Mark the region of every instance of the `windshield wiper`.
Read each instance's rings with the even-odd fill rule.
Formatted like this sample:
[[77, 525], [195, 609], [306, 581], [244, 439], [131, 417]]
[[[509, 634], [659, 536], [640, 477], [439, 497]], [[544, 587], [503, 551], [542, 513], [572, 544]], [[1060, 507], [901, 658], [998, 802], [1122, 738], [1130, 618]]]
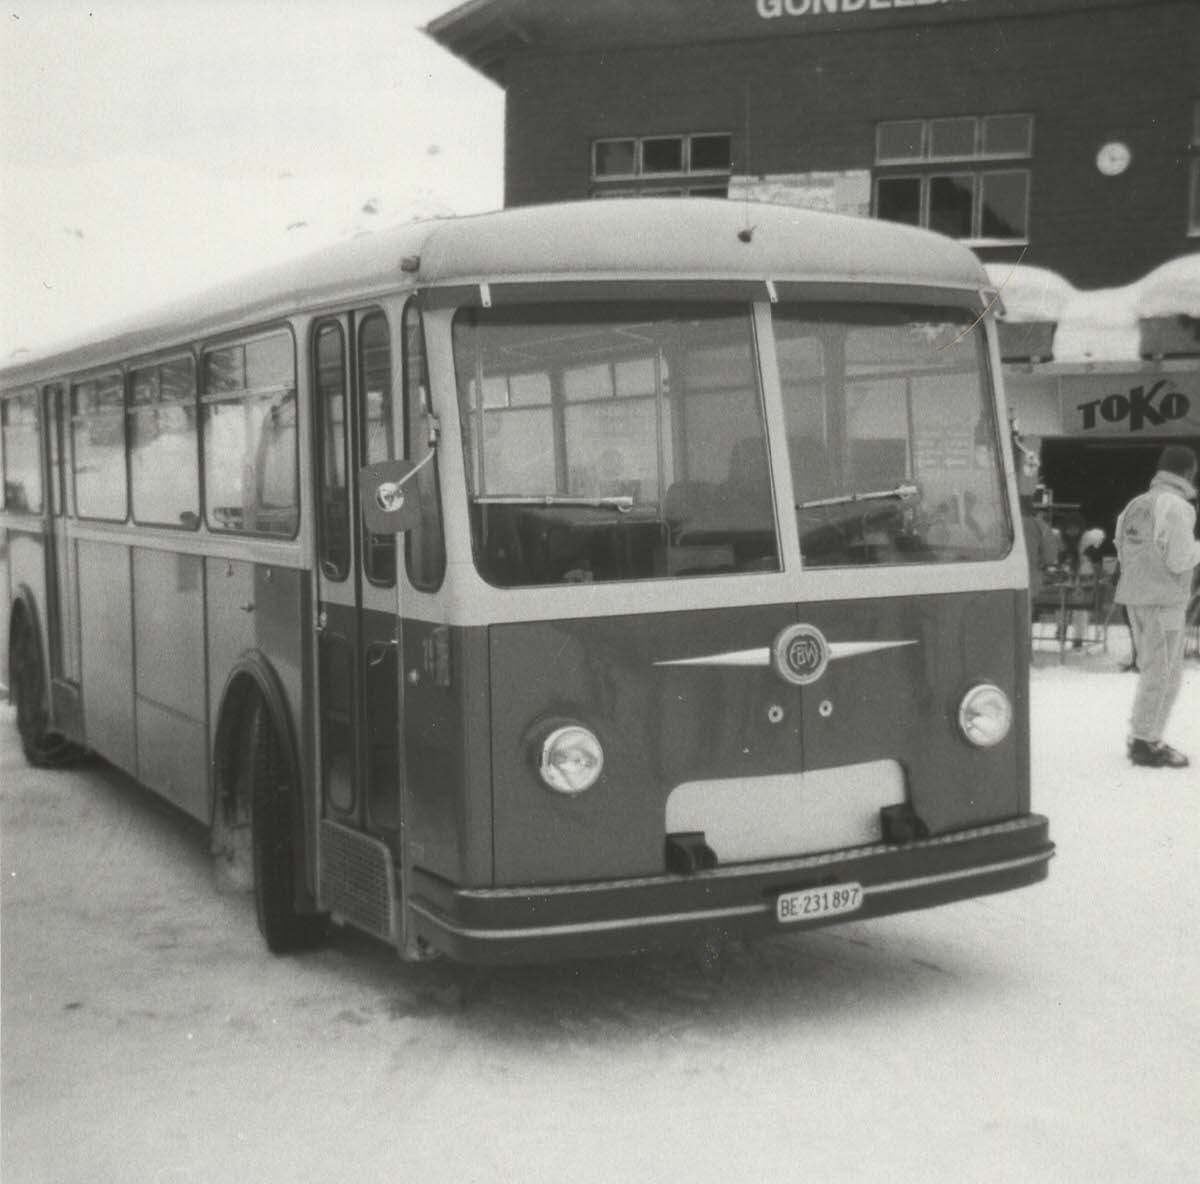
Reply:
[[893, 489], [852, 493], [802, 502], [796, 505], [797, 510], [852, 504], [862, 502], [885, 500], [901, 500], [919, 496], [920, 490], [916, 484], [900, 484]]
[[473, 499], [478, 504], [521, 505], [552, 507], [582, 507], [614, 509], [622, 513], [631, 511], [634, 504], [633, 496], [618, 495], [594, 497], [548, 494], [511, 496], [507, 495], [480, 495]]

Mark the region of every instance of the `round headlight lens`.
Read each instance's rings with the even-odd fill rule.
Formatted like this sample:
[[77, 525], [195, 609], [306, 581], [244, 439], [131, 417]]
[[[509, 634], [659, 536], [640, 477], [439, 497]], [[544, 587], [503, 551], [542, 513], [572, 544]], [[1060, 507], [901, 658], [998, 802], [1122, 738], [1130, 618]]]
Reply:
[[549, 788], [567, 794], [578, 794], [590, 788], [599, 778], [603, 769], [604, 758], [602, 747], [597, 737], [588, 729], [580, 725], [567, 725], [556, 729], [548, 735], [542, 743], [539, 765], [540, 777]]
[[1013, 717], [1012, 706], [1006, 694], [994, 684], [986, 683], [974, 687], [965, 695], [959, 708], [958, 719], [960, 728], [965, 738], [971, 743], [982, 748], [991, 747], [1001, 742], [1009, 733]]

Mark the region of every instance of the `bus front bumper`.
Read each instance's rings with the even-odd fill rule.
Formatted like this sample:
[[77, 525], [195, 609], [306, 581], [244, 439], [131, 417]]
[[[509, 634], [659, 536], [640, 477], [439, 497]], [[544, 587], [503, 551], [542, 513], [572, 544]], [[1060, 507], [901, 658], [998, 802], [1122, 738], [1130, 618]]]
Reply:
[[[943, 904], [1020, 887], [1045, 879], [1054, 850], [1045, 816], [1030, 816], [898, 845], [880, 844], [788, 859], [723, 866], [688, 874], [578, 883], [461, 889], [417, 869], [412, 871], [409, 922], [418, 937], [430, 946], [461, 961], [473, 963], [526, 962], [635, 952], [726, 938], [782, 933]], [[848, 884], [861, 884], [861, 905], [854, 912], [787, 922], [777, 919], [776, 903], [783, 893]]]

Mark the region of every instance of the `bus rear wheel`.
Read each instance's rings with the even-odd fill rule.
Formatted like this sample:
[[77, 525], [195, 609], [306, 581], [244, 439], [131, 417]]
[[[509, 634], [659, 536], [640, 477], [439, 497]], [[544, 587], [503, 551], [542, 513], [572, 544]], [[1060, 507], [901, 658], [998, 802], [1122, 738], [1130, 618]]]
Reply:
[[82, 750], [76, 745], [49, 730], [49, 720], [46, 701], [46, 681], [41, 651], [36, 631], [25, 613], [20, 611], [14, 618], [10, 634], [9, 667], [13, 701], [16, 709], [17, 725], [23, 752], [28, 762], [35, 767], [57, 767], [73, 762], [80, 757]]
[[243, 760], [249, 796], [254, 887], [258, 924], [267, 945], [275, 953], [288, 953], [312, 948], [321, 942], [326, 929], [321, 915], [298, 912], [294, 898], [297, 852], [294, 838], [298, 825], [299, 793], [289, 774], [281, 743], [264, 700], [256, 695], [247, 725]]

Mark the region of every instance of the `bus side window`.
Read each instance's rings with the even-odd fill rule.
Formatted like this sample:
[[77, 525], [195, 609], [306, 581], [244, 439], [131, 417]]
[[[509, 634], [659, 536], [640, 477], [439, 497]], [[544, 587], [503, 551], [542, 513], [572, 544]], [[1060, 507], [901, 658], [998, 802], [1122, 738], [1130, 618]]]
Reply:
[[[414, 302], [409, 302], [404, 312], [404, 409], [405, 455], [410, 461], [419, 462], [427, 456], [431, 447], [429, 429], [433, 414], [423, 326], [420, 311]], [[446, 557], [441, 508], [437, 458], [419, 472], [415, 480], [420, 498], [421, 518], [419, 525], [405, 534], [406, 571], [413, 586], [423, 590], [437, 590], [444, 578]]]
[[[372, 313], [362, 319], [358, 334], [358, 370], [360, 427], [362, 464], [367, 465], [396, 458], [393, 409], [392, 372], [388, 324], [382, 313]], [[363, 569], [368, 581], [378, 586], [394, 586], [396, 570], [396, 545], [394, 536], [373, 534], [363, 526]]]
[[2, 440], [4, 463], [4, 505], [7, 509], [41, 512], [43, 504], [42, 488], [41, 441], [37, 396], [30, 391], [5, 400], [2, 406]]
[[132, 370], [128, 416], [132, 508], [134, 522], [194, 529], [199, 525], [199, 485], [194, 363], [191, 357], [183, 357]]
[[124, 379], [120, 373], [114, 373], [75, 386], [72, 390], [72, 438], [73, 468], [77, 511], [80, 517], [124, 522], [128, 515], [128, 499], [125, 439]]
[[294, 347], [289, 332], [280, 332], [208, 351], [204, 356], [202, 410], [206, 510], [209, 529], [246, 532], [293, 538], [299, 526], [299, 508]]

